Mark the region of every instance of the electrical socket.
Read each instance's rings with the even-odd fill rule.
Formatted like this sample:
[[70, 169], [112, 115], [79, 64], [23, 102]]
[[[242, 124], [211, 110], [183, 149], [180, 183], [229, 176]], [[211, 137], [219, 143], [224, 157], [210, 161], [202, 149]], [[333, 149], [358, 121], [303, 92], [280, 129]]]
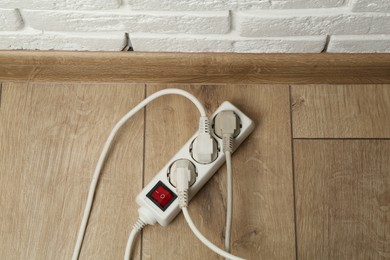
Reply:
[[[194, 166], [197, 172], [197, 176], [196, 180], [189, 189], [189, 202], [196, 194], [225, 162], [225, 156], [223, 152], [218, 149], [218, 153], [216, 159], [210, 163], [206, 164], [202, 164], [195, 161], [191, 154], [191, 146], [198, 133], [195, 133], [187, 142], [169, 161], [145, 187], [137, 196], [136, 201], [140, 207], [139, 211], [146, 215], [151, 219], [150, 224], [157, 222], [163, 226], [167, 225], [177, 216], [180, 211], [179, 205], [175, 188], [170, 182], [168, 176], [171, 165], [176, 161], [182, 159], [189, 160]], [[218, 113], [224, 111], [232, 111], [240, 118], [240, 131], [234, 140], [233, 152], [246, 139], [253, 130], [255, 126], [252, 120], [236, 107], [225, 100], [212, 116], [210, 120], [213, 120]], [[215, 135], [214, 131], [211, 131], [211, 136], [218, 142], [218, 147], [222, 147], [222, 140]]]

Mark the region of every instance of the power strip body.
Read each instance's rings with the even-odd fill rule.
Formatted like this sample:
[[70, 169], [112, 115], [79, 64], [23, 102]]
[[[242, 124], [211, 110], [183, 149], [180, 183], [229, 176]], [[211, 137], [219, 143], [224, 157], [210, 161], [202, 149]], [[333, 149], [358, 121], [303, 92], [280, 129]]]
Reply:
[[[169, 224], [178, 214], [181, 211], [179, 207], [178, 200], [175, 188], [168, 180], [168, 175], [169, 169], [173, 162], [180, 159], [187, 159], [191, 161], [196, 168], [197, 176], [196, 182], [189, 188], [189, 200], [191, 200], [196, 194], [208, 181], [223, 164], [225, 161], [225, 156], [221, 149], [222, 147], [222, 139], [216, 136], [210, 128], [212, 137], [218, 142], [218, 156], [212, 163], [206, 164], [202, 164], [195, 161], [192, 157], [190, 151], [193, 140], [198, 136], [196, 132], [189, 140], [169, 161], [149, 183], [144, 188], [137, 196], [136, 201], [142, 211], [150, 211], [149, 215], [153, 215], [155, 219], [160, 225], [165, 226]], [[241, 123], [240, 133], [235, 137], [233, 151], [248, 137], [255, 127], [253, 121], [237, 108], [226, 100], [214, 113], [210, 119], [210, 123], [219, 112], [227, 110], [234, 111], [240, 119]]]

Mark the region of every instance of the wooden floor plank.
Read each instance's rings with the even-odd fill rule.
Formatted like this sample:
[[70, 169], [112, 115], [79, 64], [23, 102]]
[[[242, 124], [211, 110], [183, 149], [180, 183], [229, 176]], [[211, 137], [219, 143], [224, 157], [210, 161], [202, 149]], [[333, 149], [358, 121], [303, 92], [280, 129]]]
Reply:
[[[204, 86], [181, 86], [201, 99], [210, 114], [225, 100], [230, 101], [254, 119], [257, 128], [233, 156], [234, 182], [234, 213], [232, 239], [232, 252], [247, 259], [295, 259], [295, 251], [292, 172], [291, 167], [291, 143], [289, 99], [288, 86], [234, 85]], [[149, 182], [161, 168], [192, 135], [197, 129], [198, 112], [191, 103], [182, 97], [171, 96], [159, 99], [149, 105], [146, 112], [145, 183]], [[145, 228], [143, 235], [143, 259], [221, 259], [198, 241], [187, 226], [181, 213], [168, 227], [153, 226]], [[222, 168], [190, 203], [189, 211], [199, 229], [215, 244], [223, 248], [225, 219], [226, 189], [226, 167]], [[147, 95], [164, 88], [172, 87], [172, 85], [147, 85]]]
[[298, 250], [300, 260], [313, 259], [362, 259], [390, 259], [390, 140], [295, 140], [294, 144], [296, 185]]
[[[108, 84], [93, 85], [64, 83], [60, 84], [48, 83], [4, 83], [0, 121], [0, 259], [70, 259], [72, 254], [93, 171], [101, 150], [110, 130], [119, 118], [144, 98], [144, 85]], [[119, 259], [123, 257], [126, 241], [132, 225], [138, 215], [135, 209], [135, 197], [142, 185], [143, 115], [141, 111], [131, 123], [127, 124], [118, 136], [107, 161], [99, 184], [80, 259]], [[137, 247], [136, 255], [141, 253]]]
[[293, 132], [294, 138], [390, 138], [390, 85], [298, 85], [292, 86], [293, 114]]

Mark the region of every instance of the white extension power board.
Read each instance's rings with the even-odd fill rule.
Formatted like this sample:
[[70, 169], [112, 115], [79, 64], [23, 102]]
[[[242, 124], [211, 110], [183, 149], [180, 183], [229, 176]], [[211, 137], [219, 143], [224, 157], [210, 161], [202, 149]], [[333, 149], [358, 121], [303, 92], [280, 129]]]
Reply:
[[[218, 142], [218, 156], [214, 161], [208, 164], [202, 164], [195, 161], [192, 156], [191, 151], [192, 143], [197, 136], [196, 132], [189, 140], [169, 161], [145, 187], [139, 194], [136, 199], [137, 204], [140, 206], [139, 211], [140, 216], [142, 215], [149, 219], [153, 216], [154, 219], [149, 224], [157, 222], [162, 226], [166, 226], [177, 216], [180, 211], [178, 200], [175, 187], [169, 181], [168, 176], [171, 165], [177, 160], [182, 159], [190, 160], [196, 169], [197, 177], [195, 183], [189, 188], [189, 200], [191, 200], [195, 195], [225, 162], [225, 156], [222, 150], [222, 139], [215, 135], [214, 130], [210, 128], [212, 137]], [[210, 119], [210, 123], [213, 127], [213, 119], [220, 111], [232, 111], [240, 118], [240, 133], [234, 139], [234, 143], [233, 152], [247, 138], [254, 129], [254, 125], [253, 121], [237, 108], [230, 103], [225, 101], [214, 113]]]

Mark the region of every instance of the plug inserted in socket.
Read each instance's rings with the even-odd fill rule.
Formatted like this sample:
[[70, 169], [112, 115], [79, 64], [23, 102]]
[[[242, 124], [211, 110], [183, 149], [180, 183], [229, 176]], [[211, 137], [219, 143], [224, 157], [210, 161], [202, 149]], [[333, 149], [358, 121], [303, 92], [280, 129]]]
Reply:
[[[138, 205], [143, 208], [147, 208], [153, 218], [162, 226], [167, 226], [177, 215], [181, 211], [178, 200], [176, 199], [164, 210], [157, 206], [147, 195], [153, 190], [157, 183], [161, 182], [169, 188], [177, 195], [177, 189], [173, 185], [171, 176], [168, 175], [172, 174], [171, 168], [176, 161], [185, 159], [192, 163], [196, 172], [195, 171], [196, 181], [192, 183], [188, 193], [188, 201], [190, 201], [201, 189], [225, 162], [225, 157], [221, 150], [219, 151], [217, 157], [213, 162], [206, 164], [196, 162], [190, 153], [191, 145], [199, 135], [198, 132], [193, 135], [173, 157], [169, 160], [149, 183], [145, 185], [144, 189], [139, 193], [136, 200]], [[211, 116], [210, 121], [214, 119], [220, 113], [224, 111], [232, 111], [237, 115], [240, 120], [240, 126], [239, 134], [234, 139], [234, 147], [233, 151], [238, 148], [243, 141], [248, 137], [255, 127], [253, 121], [235, 106], [228, 102], [223, 102], [216, 112]], [[222, 151], [223, 141], [224, 140], [217, 138], [213, 131], [211, 133], [213, 140], [217, 141], [219, 147]]]
[[206, 164], [211, 163], [217, 159], [218, 155], [218, 144], [216, 140], [212, 137], [209, 135], [198, 135], [191, 144], [190, 148], [190, 152], [193, 159], [197, 162], [202, 164]]
[[241, 122], [240, 118], [237, 114], [232, 111], [221, 111], [221, 112], [217, 114], [214, 118], [213, 126], [215, 135], [222, 139], [224, 134], [230, 135], [236, 138], [239, 134], [241, 129]]
[[186, 159], [179, 159], [172, 163], [173, 164], [169, 167], [168, 178], [168, 179], [172, 186], [177, 187], [177, 182], [175, 181], [179, 178], [180, 178], [179, 174], [187, 174], [189, 177], [189, 186], [191, 186], [195, 183], [197, 175], [196, 173], [196, 169], [193, 163], [190, 161]]

